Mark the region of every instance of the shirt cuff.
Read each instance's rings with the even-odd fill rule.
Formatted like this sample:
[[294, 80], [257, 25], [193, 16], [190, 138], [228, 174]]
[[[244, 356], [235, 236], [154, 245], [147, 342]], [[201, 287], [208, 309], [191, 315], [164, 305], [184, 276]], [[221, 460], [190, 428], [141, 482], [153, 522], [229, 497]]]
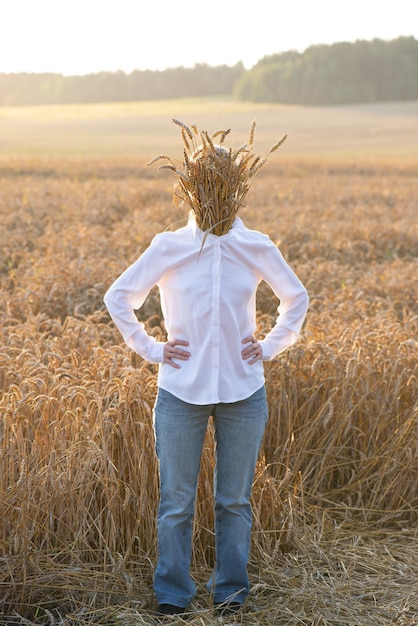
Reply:
[[268, 361], [272, 359], [273, 357], [273, 353], [271, 348], [267, 340], [259, 340], [258, 342], [260, 345], [262, 349], [262, 360]]
[[157, 342], [153, 343], [147, 355], [147, 361], [151, 363], [164, 363], [164, 348], [165, 342]]
[[281, 327], [279, 332], [277, 332], [275, 337], [271, 336], [259, 341], [263, 352], [262, 360], [268, 361], [273, 359], [280, 354], [292, 346], [298, 338], [298, 334], [283, 327]]

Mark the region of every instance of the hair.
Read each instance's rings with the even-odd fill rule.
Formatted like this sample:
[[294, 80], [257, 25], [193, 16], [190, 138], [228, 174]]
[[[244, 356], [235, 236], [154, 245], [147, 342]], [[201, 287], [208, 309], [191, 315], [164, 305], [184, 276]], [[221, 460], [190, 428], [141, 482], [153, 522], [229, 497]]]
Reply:
[[[186, 203], [201, 230], [220, 236], [229, 231], [239, 210], [242, 206], [256, 175], [266, 162], [269, 155], [276, 150], [286, 140], [286, 134], [271, 148], [267, 156], [262, 158], [254, 154], [253, 145], [255, 130], [255, 121], [251, 127], [248, 142], [237, 149], [228, 148], [222, 145], [230, 130], [218, 130], [210, 136], [207, 131], [199, 131], [195, 125], [190, 128], [174, 118], [174, 123], [180, 126], [184, 146], [183, 153], [183, 163], [181, 168], [176, 167], [170, 157], [163, 155], [158, 156], [148, 163], [149, 166], [162, 158], [170, 162], [159, 169], [168, 169], [174, 172], [178, 177], [174, 190], [173, 198], [177, 206]], [[213, 142], [219, 138], [218, 144]]]

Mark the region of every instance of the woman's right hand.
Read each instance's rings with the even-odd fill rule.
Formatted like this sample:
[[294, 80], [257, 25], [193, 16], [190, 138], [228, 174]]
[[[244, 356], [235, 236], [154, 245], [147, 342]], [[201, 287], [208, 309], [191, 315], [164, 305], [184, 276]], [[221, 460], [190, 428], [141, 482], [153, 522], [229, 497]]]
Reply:
[[188, 346], [189, 344], [187, 341], [178, 339], [174, 339], [176, 340], [166, 342], [164, 346], [163, 355], [164, 359], [164, 363], [168, 364], [177, 369], [181, 369], [181, 366], [173, 361], [173, 359], [183, 360], [184, 361], [188, 360], [191, 355], [189, 352], [176, 346]]

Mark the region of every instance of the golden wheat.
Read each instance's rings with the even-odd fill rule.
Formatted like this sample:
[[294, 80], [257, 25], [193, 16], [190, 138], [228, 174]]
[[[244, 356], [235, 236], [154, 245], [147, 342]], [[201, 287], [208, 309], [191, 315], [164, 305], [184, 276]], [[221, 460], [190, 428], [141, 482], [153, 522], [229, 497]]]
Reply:
[[[395, 165], [373, 171], [358, 164], [342, 166], [292, 162], [259, 174], [256, 197], [241, 210], [245, 223], [270, 233], [307, 286], [312, 303], [299, 344], [265, 367], [270, 416], [253, 490], [254, 529], [250, 565], [253, 592], [248, 602], [248, 623], [383, 626], [396, 623], [413, 626], [418, 614], [416, 595], [416, 526], [418, 505], [417, 404], [418, 375], [416, 354], [418, 333], [417, 289], [416, 168], [400, 172]], [[158, 475], [153, 443], [152, 408], [156, 391], [156, 369], [127, 350], [105, 311], [101, 298], [108, 285], [146, 246], [154, 233], [185, 217], [173, 205], [164, 183], [147, 174], [138, 182], [138, 164], [57, 162], [46, 169], [42, 163], [2, 170], [0, 205], [0, 238], [4, 253], [0, 262], [0, 398], [1, 590], [0, 621], [9, 624], [149, 624], [153, 602], [151, 582], [156, 551], [155, 521], [158, 502]], [[214, 620], [203, 586], [214, 560], [213, 521], [213, 437], [210, 429], [205, 441], [196, 510], [193, 570], [199, 589], [190, 623], [211, 624]], [[277, 300], [263, 283], [257, 302], [259, 335], [268, 331], [276, 315]], [[141, 312], [151, 334], [165, 338], [157, 290], [153, 290]]]

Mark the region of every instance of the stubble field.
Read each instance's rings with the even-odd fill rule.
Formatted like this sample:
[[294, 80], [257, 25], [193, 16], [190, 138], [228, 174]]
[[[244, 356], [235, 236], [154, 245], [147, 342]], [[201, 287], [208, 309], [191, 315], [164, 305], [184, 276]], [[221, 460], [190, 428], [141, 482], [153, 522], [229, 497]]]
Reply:
[[[228, 103], [181, 102], [156, 105], [39, 108], [0, 111], [0, 292], [0, 624], [87, 625], [131, 626], [154, 623], [152, 581], [156, 549], [155, 517], [158, 498], [158, 478], [153, 446], [152, 407], [156, 391], [156, 370], [126, 349], [102, 304], [103, 293], [118, 274], [139, 255], [157, 231], [178, 226], [186, 215], [171, 202], [173, 180], [169, 174], [145, 168], [144, 163], [161, 152], [181, 158], [181, 141], [171, 116], [212, 131], [231, 126], [233, 145], [241, 145], [255, 116], [259, 126], [254, 149], [264, 152], [286, 131], [290, 138], [259, 175], [240, 214], [246, 224], [270, 234], [310, 292], [310, 308], [300, 341], [289, 351], [265, 366], [270, 417], [253, 487], [254, 530], [249, 572], [253, 587], [244, 613], [235, 620], [248, 625], [325, 626], [413, 626], [418, 624], [418, 382], [417, 378], [418, 314], [418, 104], [329, 110], [235, 105]], [[214, 558], [212, 496], [213, 444], [208, 432], [199, 485], [192, 570], [199, 590], [186, 623], [205, 626], [219, 622], [203, 589]], [[261, 284], [257, 303], [260, 337], [274, 321], [277, 304], [268, 287]], [[165, 337], [155, 289], [140, 312], [152, 334]]]

